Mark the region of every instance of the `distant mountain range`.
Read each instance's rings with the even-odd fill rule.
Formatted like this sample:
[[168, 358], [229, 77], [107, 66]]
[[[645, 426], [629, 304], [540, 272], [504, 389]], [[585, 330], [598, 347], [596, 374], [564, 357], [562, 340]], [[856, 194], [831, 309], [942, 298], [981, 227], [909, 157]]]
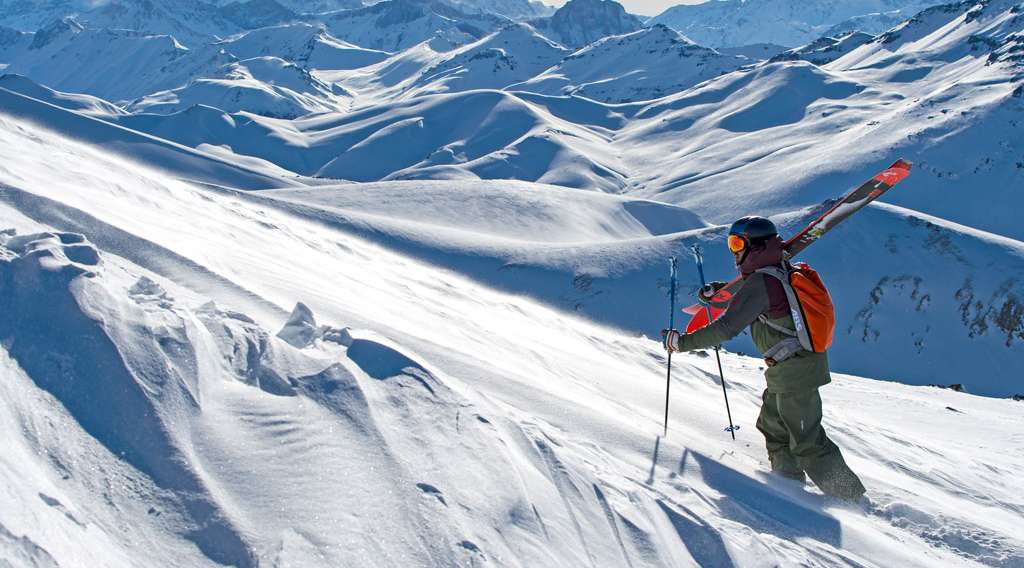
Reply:
[[935, 4], [934, 0], [712, 0], [698, 4], [680, 4], [649, 20], [647, 24], [663, 24], [677, 30], [699, 44], [717, 48], [732, 48], [756, 44], [775, 44], [790, 47], [797, 47], [821, 38], [853, 31], [875, 34], [883, 32]]
[[937, 2], [930, 0], [714, 0], [699, 4], [681, 4], [643, 22], [612, 0], [573, 0], [557, 10], [533, 0], [386, 0], [378, 2], [355, 0], [261, 0], [237, 1], [168, 0], [160, 2], [149, 0], [47, 0], [43, 1], [0, 0], [0, 26], [28, 32], [50, 27], [53, 22], [70, 16], [88, 27], [132, 30], [140, 33], [172, 35], [186, 46], [213, 37], [223, 39], [246, 30], [302, 22], [323, 22], [340, 38], [367, 48], [395, 51], [407, 48], [434, 35], [447, 37], [460, 45], [512, 22], [528, 22], [541, 33], [569, 48], [580, 48], [602, 38], [636, 31], [642, 27], [663, 24], [676, 30], [698, 44], [715, 48], [732, 48], [761, 44], [798, 47], [821, 37], [852, 31], [879, 34]]

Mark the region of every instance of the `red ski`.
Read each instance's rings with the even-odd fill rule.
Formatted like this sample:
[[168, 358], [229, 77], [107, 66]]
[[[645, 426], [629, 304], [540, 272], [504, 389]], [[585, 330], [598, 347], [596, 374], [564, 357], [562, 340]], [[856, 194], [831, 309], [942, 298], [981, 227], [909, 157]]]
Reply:
[[[785, 243], [784, 248], [785, 258], [790, 259], [826, 233], [889, 189], [909, 174], [912, 164], [908, 160], [900, 159], [887, 169], [862, 185], [841, 199], [820, 217]], [[741, 279], [739, 276], [730, 282], [713, 297], [710, 305], [711, 319], [703, 304], [696, 304], [681, 310], [693, 316], [686, 329], [688, 333], [705, 326], [725, 311]]]

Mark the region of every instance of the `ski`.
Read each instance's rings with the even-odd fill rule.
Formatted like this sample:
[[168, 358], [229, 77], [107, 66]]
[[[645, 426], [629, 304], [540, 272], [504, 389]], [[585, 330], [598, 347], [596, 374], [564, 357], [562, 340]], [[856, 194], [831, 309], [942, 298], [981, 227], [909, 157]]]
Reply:
[[[825, 213], [785, 243], [784, 252], [786, 259], [791, 259], [836, 226], [885, 192], [909, 174], [912, 163], [901, 158], [884, 171], [840, 199]], [[728, 306], [732, 295], [742, 278], [736, 277], [711, 298], [709, 309], [705, 309], [705, 304], [696, 304], [681, 310], [693, 316], [687, 327], [688, 333], [705, 326], [723, 313]]]

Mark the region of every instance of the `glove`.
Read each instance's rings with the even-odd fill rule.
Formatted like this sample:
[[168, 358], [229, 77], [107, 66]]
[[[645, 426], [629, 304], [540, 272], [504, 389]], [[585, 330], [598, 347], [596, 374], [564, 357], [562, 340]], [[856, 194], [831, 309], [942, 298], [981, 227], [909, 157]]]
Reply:
[[696, 295], [699, 301], [704, 304], [710, 304], [712, 297], [722, 288], [727, 284], [724, 282], [710, 282], [698, 289]]
[[676, 329], [664, 329], [661, 333], [664, 348], [670, 352], [675, 352], [679, 351], [678, 347], [680, 334]]

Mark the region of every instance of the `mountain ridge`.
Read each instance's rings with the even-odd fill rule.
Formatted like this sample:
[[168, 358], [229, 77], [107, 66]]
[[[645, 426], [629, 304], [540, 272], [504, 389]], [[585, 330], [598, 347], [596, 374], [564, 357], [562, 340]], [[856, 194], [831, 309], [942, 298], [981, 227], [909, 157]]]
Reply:
[[[770, 43], [786, 45], [792, 48], [806, 44], [816, 39], [856, 31], [878, 34], [895, 26], [936, 3], [925, 0], [833, 0], [817, 1], [795, 0], [716, 0], [697, 4], [680, 4], [647, 21], [647, 25], [660, 23], [672, 27], [698, 43], [716, 48], [738, 47], [758, 43]], [[757, 22], [760, 27], [749, 25]]]

